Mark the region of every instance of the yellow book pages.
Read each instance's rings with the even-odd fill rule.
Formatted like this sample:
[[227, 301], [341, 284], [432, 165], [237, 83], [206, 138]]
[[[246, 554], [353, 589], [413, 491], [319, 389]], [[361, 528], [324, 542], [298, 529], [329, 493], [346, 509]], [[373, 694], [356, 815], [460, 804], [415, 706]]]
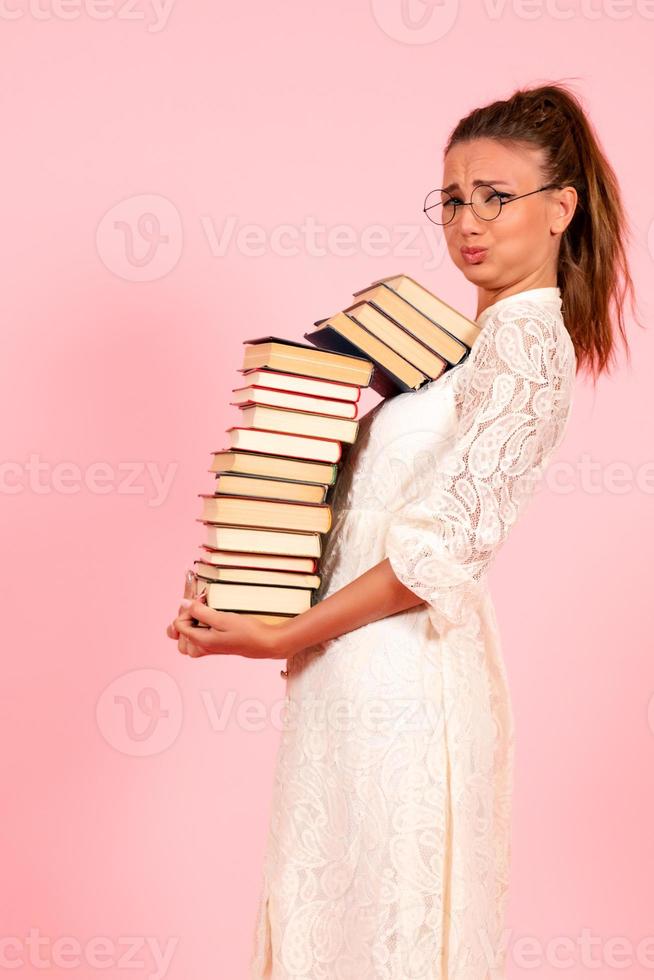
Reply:
[[426, 375], [411, 364], [366, 329], [345, 311], [341, 311], [324, 320], [318, 321], [319, 331], [328, 327], [362, 350], [366, 351], [374, 361], [382, 365], [409, 388], [416, 389], [429, 378]]
[[479, 335], [481, 329], [477, 323], [454, 308], [407, 274], [401, 274], [376, 281], [369, 288], [382, 284], [394, 290], [412, 305], [422, 312], [431, 320], [445, 329], [471, 348]]
[[310, 531], [325, 533], [331, 528], [332, 518], [330, 505], [299, 504], [256, 498], [230, 497], [226, 495], [213, 496], [200, 494], [202, 501], [202, 520], [219, 523], [268, 528]]
[[311, 607], [311, 590], [276, 586], [242, 585], [227, 583], [207, 583], [207, 605], [211, 608], [229, 611], [252, 611], [277, 614], [284, 613], [299, 613]]
[[205, 525], [206, 544], [210, 549], [261, 554], [283, 555], [303, 557], [320, 557], [322, 552], [322, 540], [319, 532], [301, 532], [240, 526], [227, 526], [198, 520]]
[[369, 302], [362, 302], [348, 308], [347, 313], [417, 368], [432, 379], [439, 377], [448, 366], [446, 361], [432, 350], [419, 342], [415, 338]]
[[456, 365], [466, 356], [468, 349], [463, 343], [441, 328], [420, 312], [398, 294], [383, 284], [372, 288], [355, 293], [358, 302], [367, 301], [392, 318], [424, 344], [439, 353], [451, 365]]
[[363, 358], [354, 357], [307, 346], [271, 342], [252, 345], [246, 344], [242, 366], [243, 370], [266, 367], [273, 370], [286, 371], [312, 377], [354, 384], [363, 387], [368, 385], [372, 374], [373, 367], [372, 363]]
[[253, 451], [234, 452], [223, 450], [214, 452], [210, 472], [218, 473], [231, 472], [247, 475], [276, 478], [292, 481], [309, 482], [330, 485], [334, 484], [337, 474], [336, 464], [316, 462], [303, 459], [269, 455]]
[[216, 477], [216, 488], [215, 493], [228, 495], [270, 498], [307, 503], [323, 503], [327, 492], [327, 486], [323, 484], [302, 483], [297, 481], [277, 480], [265, 477], [245, 476], [223, 472]]
[[235, 405], [259, 404], [267, 406], [325, 415], [336, 418], [351, 419], [356, 418], [357, 408], [356, 403], [349, 401], [340, 401], [327, 398], [321, 398], [301, 395], [296, 393], [276, 390], [272, 388], [264, 388], [253, 386], [232, 389], [232, 393], [237, 396], [229, 403]]
[[233, 448], [297, 457], [301, 459], [316, 460], [327, 462], [336, 462], [340, 459], [342, 451], [340, 442], [313, 437], [309, 437], [242, 427], [232, 427], [227, 430]]
[[358, 420], [339, 419], [327, 416], [270, 407], [265, 405], [241, 406], [243, 425], [253, 428], [280, 431], [292, 434], [335, 440], [352, 444], [355, 440], [359, 425]]

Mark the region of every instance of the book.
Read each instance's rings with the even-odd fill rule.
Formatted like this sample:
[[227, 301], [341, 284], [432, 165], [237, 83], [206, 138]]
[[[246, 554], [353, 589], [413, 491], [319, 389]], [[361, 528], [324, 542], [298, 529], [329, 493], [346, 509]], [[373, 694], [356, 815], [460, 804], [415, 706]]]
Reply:
[[322, 540], [319, 532], [310, 533], [297, 531], [254, 528], [247, 526], [225, 526], [196, 518], [205, 525], [206, 532], [205, 544], [212, 549], [239, 552], [251, 552], [255, 554], [286, 555], [291, 556], [320, 558], [322, 551]]
[[472, 348], [480, 333], [481, 329], [477, 323], [465, 316], [406, 274], [401, 274], [372, 282], [373, 287], [383, 284], [396, 292], [433, 322], [464, 343], [468, 348]]
[[274, 614], [252, 613], [253, 612], [247, 614], [254, 616], [262, 622], [276, 625], [292, 619], [294, 614], [285, 615], [279, 614]]
[[244, 370], [264, 367], [286, 372], [307, 375], [332, 381], [342, 381], [361, 386], [368, 386], [372, 374], [373, 366], [369, 360], [359, 356], [334, 354], [300, 342], [293, 342], [273, 336], [267, 336], [243, 341], [246, 346], [242, 366]]
[[299, 481], [289, 480], [276, 480], [269, 477], [251, 477], [228, 473], [218, 473], [215, 478], [216, 484], [214, 493], [246, 497], [265, 497], [313, 504], [325, 502], [329, 486], [322, 484], [304, 483]]
[[201, 494], [202, 506], [201, 520], [215, 523], [260, 528], [272, 528], [280, 530], [313, 531], [325, 533], [331, 528], [331, 507], [327, 504], [291, 503], [273, 499], [235, 497], [224, 495]]
[[235, 611], [249, 613], [283, 613], [297, 615], [311, 607], [312, 592], [310, 588], [287, 587], [278, 585], [267, 586], [217, 582], [207, 582], [207, 604], [210, 608], [226, 611]]
[[[432, 321], [395, 291], [383, 283], [379, 285], [355, 292], [354, 295], [359, 303], [365, 300], [415, 338], [437, 353], [452, 366], [458, 364], [467, 354], [468, 348], [463, 342]], [[347, 307], [347, 313], [354, 307]]]
[[269, 569], [258, 569], [231, 567], [223, 569], [211, 563], [195, 560], [193, 564], [197, 575], [209, 581], [220, 581], [238, 583], [273, 585], [286, 585], [290, 587], [298, 587], [316, 589], [320, 584], [320, 575], [314, 574], [305, 574], [293, 571], [285, 571]]
[[366, 301], [349, 306], [345, 312], [352, 318], [429, 378], [436, 379], [447, 369], [448, 363], [445, 358], [428, 347], [378, 309], [373, 303]]
[[335, 484], [338, 468], [336, 463], [320, 462], [298, 458], [268, 455], [263, 453], [251, 451], [236, 451], [216, 450], [213, 454], [210, 472], [221, 473], [235, 473], [266, 478], [277, 478], [289, 483], [299, 482], [324, 484], [328, 486]]
[[206, 545], [200, 545], [200, 561], [204, 563], [223, 567], [256, 568], [284, 571], [315, 573], [318, 568], [318, 562], [316, 558], [299, 558], [286, 555], [266, 554], [257, 554], [250, 552], [222, 551], [211, 548]]
[[232, 389], [233, 394], [237, 396], [230, 404], [241, 406], [256, 404], [321, 414], [338, 418], [355, 419], [357, 412], [357, 402], [331, 399], [324, 397], [303, 396], [294, 392], [289, 392], [253, 385], [249, 386]]
[[350, 443], [355, 441], [358, 428], [358, 420], [340, 419], [323, 415], [283, 408], [275, 408], [265, 405], [239, 405], [244, 425], [253, 429], [264, 429], [270, 431], [299, 435]]
[[233, 426], [226, 430], [230, 439], [230, 448], [295, 457], [299, 459], [314, 460], [326, 462], [336, 462], [340, 459], [342, 451], [340, 442], [311, 436], [301, 436], [288, 433]]
[[249, 385], [285, 392], [298, 393], [302, 395], [347, 401], [354, 403], [359, 401], [361, 387], [357, 385], [315, 378], [308, 375], [301, 375], [263, 369], [247, 369], [239, 368], [238, 371], [243, 375], [243, 379]]

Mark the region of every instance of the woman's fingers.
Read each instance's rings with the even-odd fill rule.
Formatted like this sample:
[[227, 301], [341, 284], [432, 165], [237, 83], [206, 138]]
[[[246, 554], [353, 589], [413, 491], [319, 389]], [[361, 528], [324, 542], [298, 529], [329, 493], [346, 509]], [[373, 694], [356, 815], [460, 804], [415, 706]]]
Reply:
[[[183, 591], [184, 599], [191, 600], [196, 597], [197, 585], [198, 580], [193, 569], [186, 569]], [[166, 629], [167, 636], [172, 639], [179, 639], [180, 634], [173, 622], [168, 625]], [[190, 620], [191, 618], [187, 610], [184, 606], [180, 605], [178, 611], [178, 617]]]
[[183, 594], [184, 598], [194, 598], [197, 591], [197, 577], [193, 569], [186, 569], [184, 588]]
[[187, 636], [183, 635], [176, 626], [181, 625], [190, 626], [195, 618], [194, 613], [198, 611], [200, 605], [203, 606], [201, 614], [206, 610], [206, 584], [202, 586], [193, 569], [187, 569], [185, 574], [184, 595], [178, 610], [178, 614], [175, 620], [167, 626], [166, 633], [168, 637], [178, 641], [178, 649], [181, 654], [192, 656], [200, 656], [205, 652]]
[[189, 597], [184, 597], [181, 602], [178, 612], [178, 618], [190, 622], [195, 618], [195, 614], [192, 610], [192, 605], [198, 603], [202, 604], [206, 607], [206, 585], [202, 585], [199, 581], [197, 584], [197, 593]]
[[184, 591], [184, 596], [178, 610], [178, 618], [191, 621], [191, 616], [188, 609], [189, 604], [196, 598], [197, 582], [197, 578], [192, 570], [188, 569], [186, 573]]
[[194, 643], [187, 637], [180, 635], [180, 639], [178, 643], [178, 650], [182, 653], [193, 658], [203, 656], [206, 651]]
[[210, 627], [216, 630], [225, 630], [229, 628], [230, 624], [230, 617], [233, 618], [234, 614], [212, 609], [206, 605], [206, 591], [203, 591], [188, 607], [184, 608], [185, 615], [178, 617], [183, 621], [189, 618], [197, 620], [198, 623], [205, 627]]

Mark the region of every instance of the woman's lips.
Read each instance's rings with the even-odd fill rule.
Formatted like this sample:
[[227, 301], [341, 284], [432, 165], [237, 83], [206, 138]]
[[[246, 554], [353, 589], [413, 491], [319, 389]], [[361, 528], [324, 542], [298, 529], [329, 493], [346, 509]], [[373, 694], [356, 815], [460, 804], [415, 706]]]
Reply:
[[461, 248], [461, 253], [465, 261], [471, 264], [477, 264], [483, 260], [487, 251], [487, 248]]

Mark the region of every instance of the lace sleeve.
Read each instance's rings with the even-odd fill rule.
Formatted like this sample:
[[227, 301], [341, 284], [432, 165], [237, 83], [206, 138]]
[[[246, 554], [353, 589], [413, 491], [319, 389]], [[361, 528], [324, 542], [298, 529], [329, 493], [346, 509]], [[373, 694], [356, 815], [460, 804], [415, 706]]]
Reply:
[[[470, 605], [480, 599], [488, 566], [531, 496], [548, 460], [561, 441], [570, 412], [576, 365], [574, 348], [560, 316], [555, 316], [532, 302], [507, 305], [489, 317], [465, 364], [465, 373], [456, 379], [457, 421], [453, 441], [428, 476], [428, 492], [406, 502], [392, 519], [385, 538], [385, 552], [398, 579], [430, 605], [430, 618], [440, 632], [462, 622]], [[425, 473], [416, 474], [415, 486], [425, 487]]]

